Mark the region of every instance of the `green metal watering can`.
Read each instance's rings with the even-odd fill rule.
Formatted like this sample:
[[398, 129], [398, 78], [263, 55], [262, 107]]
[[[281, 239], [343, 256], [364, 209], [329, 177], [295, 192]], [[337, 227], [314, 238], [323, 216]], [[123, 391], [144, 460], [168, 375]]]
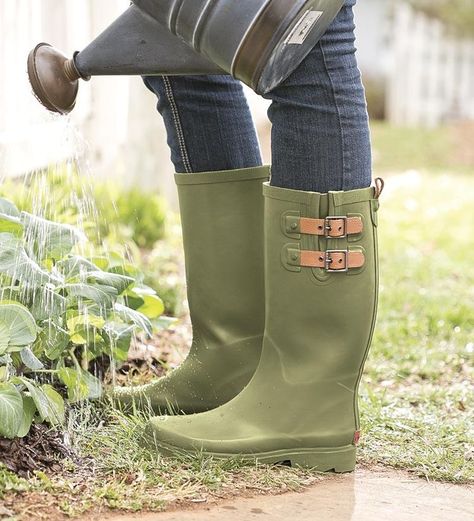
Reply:
[[28, 56], [28, 75], [35, 94], [40, 102], [51, 111], [67, 114], [74, 108], [80, 79], [89, 80], [92, 76], [115, 75], [200, 75], [229, 74], [245, 83], [259, 94], [267, 93], [283, 82], [299, 65], [322, 36], [343, 5], [345, 0], [132, 0], [131, 6], [86, 48], [69, 59], [49, 44], [39, 43]]

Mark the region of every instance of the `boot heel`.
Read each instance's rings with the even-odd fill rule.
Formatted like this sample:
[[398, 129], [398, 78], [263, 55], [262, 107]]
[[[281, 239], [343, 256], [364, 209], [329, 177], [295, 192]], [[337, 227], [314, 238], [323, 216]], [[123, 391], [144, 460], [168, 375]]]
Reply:
[[340, 449], [330, 449], [318, 451], [293, 454], [290, 459], [292, 466], [297, 466], [313, 468], [322, 472], [328, 472], [333, 471], [337, 473], [343, 473], [355, 471], [356, 461], [356, 447], [352, 446], [348, 446]]

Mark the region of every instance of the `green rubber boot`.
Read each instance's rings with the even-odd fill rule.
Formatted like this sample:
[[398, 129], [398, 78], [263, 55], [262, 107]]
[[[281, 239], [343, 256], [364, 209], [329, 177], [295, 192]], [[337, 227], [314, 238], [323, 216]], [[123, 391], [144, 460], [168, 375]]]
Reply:
[[238, 457], [269, 463], [285, 462], [326, 471], [346, 472], [355, 469], [356, 446], [359, 436], [359, 420], [357, 398], [358, 387], [374, 329], [377, 304], [378, 271], [376, 237], [378, 198], [382, 190], [382, 182], [378, 180], [375, 188], [325, 194], [290, 190], [264, 185], [265, 205], [265, 258], [266, 322], [262, 356], [257, 371], [249, 384], [237, 397], [215, 410], [183, 417], [156, 417], [151, 420], [146, 430], [148, 442], [166, 456], [179, 452], [198, 451], [217, 458]]
[[115, 388], [114, 400], [129, 410], [133, 406], [139, 409], [151, 407], [157, 414], [189, 414], [213, 409], [234, 398], [246, 385], [254, 374], [260, 358], [264, 325], [263, 221], [264, 203], [262, 184], [269, 176], [268, 166], [231, 171], [187, 174], [176, 174], [180, 205], [186, 268], [188, 298], [194, 338], [189, 356], [176, 370], [150, 384], [133, 388]]

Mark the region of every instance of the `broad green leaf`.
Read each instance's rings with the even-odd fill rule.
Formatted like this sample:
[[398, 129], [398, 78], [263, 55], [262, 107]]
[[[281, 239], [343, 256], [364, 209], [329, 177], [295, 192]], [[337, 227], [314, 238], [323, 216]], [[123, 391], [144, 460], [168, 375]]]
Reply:
[[35, 288], [48, 284], [58, 284], [62, 283], [62, 280], [40, 267], [34, 260], [29, 257], [24, 249], [21, 249], [16, 260], [16, 264], [14, 268], [9, 270], [8, 274], [16, 279], [22, 284], [28, 287]]
[[20, 304], [14, 303], [6, 303], [0, 302], [0, 355], [5, 353], [6, 351], [15, 350], [16, 347], [24, 347], [30, 345], [36, 340], [37, 334], [37, 327], [34, 319], [28, 309]]
[[31, 427], [37, 409], [33, 399], [30, 396], [22, 395], [23, 403], [23, 412], [22, 421], [17, 433], [17, 436], [21, 438], [27, 435]]
[[88, 387], [87, 383], [83, 381], [81, 373], [76, 369], [71, 368], [67, 367], [59, 368], [58, 375], [60, 379], [67, 389], [68, 397], [69, 402], [74, 403], [86, 399], [88, 395]]
[[104, 271], [108, 271], [109, 265], [109, 261], [107, 257], [103, 256], [95, 256], [90, 259], [90, 261], [97, 267], [95, 268]]
[[0, 364], [4, 364], [8, 365], [12, 363], [12, 359], [10, 355], [11, 354], [5, 354], [0, 356]]
[[56, 392], [52, 393], [51, 390], [51, 386], [47, 385], [40, 386], [30, 379], [23, 377], [17, 377], [11, 380], [17, 381], [26, 387], [35, 404], [42, 421], [48, 421], [50, 424], [55, 425], [62, 422], [64, 413], [64, 409], [61, 416], [61, 410], [58, 406], [57, 400], [57, 396], [62, 399]]
[[103, 318], [107, 320], [110, 314], [110, 308], [106, 308], [105, 306], [95, 303], [92, 301], [81, 301], [79, 306], [75, 306], [73, 301], [71, 298], [70, 302], [70, 306], [66, 314], [67, 319], [83, 314], [88, 314]]
[[97, 342], [101, 342], [101, 338], [97, 332], [105, 326], [105, 318], [87, 313], [83, 315], [77, 315], [67, 320], [67, 325], [71, 336], [71, 340], [74, 344], [79, 345], [94, 344]]
[[31, 370], [36, 371], [44, 368], [44, 364], [40, 361], [29, 347], [26, 347], [21, 350], [20, 354], [22, 362]]
[[143, 298], [139, 297], [135, 294], [129, 290], [124, 296], [124, 304], [131, 309], [136, 310], [142, 306], [143, 306], [145, 302]]
[[82, 362], [88, 363], [105, 354], [108, 354], [108, 342], [105, 338], [104, 340], [104, 336], [101, 332], [88, 339], [86, 343], [78, 344], [83, 346], [82, 355]]
[[0, 323], [0, 355], [4, 355], [9, 350], [10, 336], [10, 331], [8, 325], [3, 323]]
[[60, 283], [61, 281], [43, 269], [33, 260], [27, 254], [21, 240], [8, 233], [0, 233], [0, 271], [19, 281], [25, 286], [34, 288], [49, 283]]
[[10, 233], [0, 233], [0, 271], [7, 272], [15, 267], [16, 261], [18, 257], [19, 252], [22, 248], [22, 241]]
[[[139, 285], [135, 285], [132, 287], [127, 289], [123, 296], [125, 297], [125, 301], [126, 305], [132, 309], [136, 310], [140, 310], [140, 312], [144, 312], [140, 308], [145, 305], [145, 301], [146, 297], [151, 296], [149, 297], [157, 296], [155, 291], [151, 288], [147, 286]], [[149, 316], [148, 313], [143, 313], [150, 318], [155, 318]], [[152, 307], [156, 303], [152, 302]]]
[[67, 280], [77, 276], [82, 273], [93, 272], [99, 270], [98, 266], [86, 259], [80, 256], [69, 256], [66, 258], [61, 260], [56, 263], [56, 267], [63, 275]]
[[0, 213], [6, 214], [6, 215], [14, 217], [19, 217], [20, 213], [16, 206], [11, 202], [8, 200], [1, 198], [0, 199]]
[[88, 394], [87, 399], [99, 399], [102, 395], [102, 385], [99, 379], [88, 372], [84, 371], [82, 375], [83, 380], [86, 384], [88, 389]]
[[23, 402], [21, 394], [15, 387], [16, 386], [6, 383], [0, 383], [0, 435], [9, 438], [14, 438], [17, 434], [22, 423], [23, 415]]
[[59, 369], [58, 375], [61, 381], [66, 385], [68, 394], [68, 399], [71, 403], [81, 401], [87, 399], [91, 399], [100, 398], [102, 391], [100, 381], [88, 372], [82, 370], [65, 367]]
[[6, 382], [9, 378], [10, 373], [8, 367], [6, 366], [0, 366], [0, 382]]
[[114, 306], [114, 310], [118, 317], [122, 319], [125, 322], [129, 323], [133, 323], [136, 327], [140, 329], [144, 332], [150, 337], [151, 337], [153, 333], [153, 329], [152, 325], [150, 321], [146, 316], [141, 313], [131, 309], [121, 304], [116, 303]]
[[68, 329], [72, 332], [76, 331], [77, 327], [84, 328], [94, 328], [99, 329], [103, 328], [105, 324], [105, 320], [101, 317], [91, 314], [87, 313], [74, 316], [68, 319], [67, 322]]
[[34, 245], [34, 251], [38, 258], [43, 259], [47, 258], [60, 259], [70, 252], [74, 245], [85, 240], [84, 234], [77, 229], [69, 225], [53, 222], [30, 214], [26, 212], [21, 212], [21, 220], [25, 227], [25, 235], [32, 238]]
[[60, 326], [53, 321], [45, 321], [42, 326], [42, 330], [39, 334], [36, 342], [34, 348], [44, 353], [47, 358], [53, 361], [58, 359], [66, 349], [69, 343], [70, 335]]
[[108, 322], [104, 328], [104, 332], [107, 337], [111, 355], [119, 362], [123, 362], [127, 360], [130, 347], [134, 331], [134, 327], [126, 324], [114, 322]]
[[122, 259], [122, 263], [117, 263], [113, 266], [107, 269], [108, 272], [120, 274], [125, 276], [129, 276], [134, 278], [138, 278], [140, 274], [138, 267], [130, 262], [128, 262]]
[[22, 298], [25, 296], [18, 286], [5, 286], [0, 289], [0, 301], [8, 301], [16, 303], [22, 303]]
[[55, 425], [63, 423], [65, 418], [65, 408], [64, 401], [61, 395], [49, 384], [41, 385], [41, 389], [45, 396], [47, 397], [50, 411], [49, 415], [47, 419], [51, 424]]
[[37, 321], [41, 321], [50, 319], [54, 317], [61, 317], [66, 312], [67, 306], [67, 300], [62, 296], [55, 292], [53, 287], [49, 286], [49, 285], [38, 289], [34, 292], [32, 301], [30, 306], [30, 310], [32, 314]]
[[68, 294], [69, 298], [83, 298], [94, 301], [98, 304], [109, 308], [113, 306], [113, 303], [118, 294], [116, 289], [112, 287], [106, 286], [82, 284], [68, 284], [62, 287]]
[[145, 295], [142, 297], [144, 300], [144, 304], [136, 310], [143, 314], [149, 318], [149, 319], [153, 319], [157, 318], [163, 314], [165, 310], [164, 302], [156, 295]]
[[122, 294], [130, 285], [134, 283], [134, 279], [132, 278], [117, 274], [100, 271], [96, 271], [87, 273], [86, 278], [87, 283], [91, 284], [96, 284], [108, 286], [115, 288], [117, 290], [117, 294]]
[[18, 237], [22, 236], [23, 230], [23, 225], [18, 217], [15, 217], [0, 213], [0, 232], [10, 233]]
[[[103, 343], [103, 339], [98, 332], [94, 329], [87, 329], [78, 329], [76, 333], [72, 335], [70, 339], [73, 344], [81, 346], [85, 346], [94, 347], [94, 351], [97, 351], [97, 346]], [[93, 358], [97, 357], [100, 353], [95, 352]]]
[[35, 404], [39, 414], [42, 420], [46, 420], [50, 412], [47, 398], [42, 391], [35, 382], [24, 377], [16, 377], [12, 379], [13, 382], [21, 384], [26, 387], [30, 397], [32, 398]]

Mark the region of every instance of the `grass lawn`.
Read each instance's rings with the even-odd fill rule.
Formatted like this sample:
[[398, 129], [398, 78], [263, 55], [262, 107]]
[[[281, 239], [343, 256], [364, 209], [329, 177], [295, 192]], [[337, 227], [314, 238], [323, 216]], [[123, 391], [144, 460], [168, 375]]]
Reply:
[[468, 173], [474, 171], [474, 151], [472, 145], [474, 138], [474, 123], [460, 123], [455, 125], [432, 128], [422, 128], [400, 127], [389, 125], [383, 122], [374, 121], [371, 126], [372, 133], [374, 164], [376, 170], [380, 172], [400, 172], [411, 169], [421, 169], [439, 173], [448, 172]]
[[[474, 176], [459, 174], [411, 173], [387, 176], [380, 217], [381, 286], [379, 320], [361, 391], [362, 438], [358, 461], [365, 466], [378, 465], [406, 469], [429, 479], [463, 483], [474, 481], [474, 404], [472, 359], [474, 355], [474, 215], [472, 204], [474, 192]], [[264, 493], [296, 489], [322, 479], [316, 472], [284, 467], [259, 467], [235, 462], [214, 462], [200, 458], [167, 461], [140, 447], [139, 436], [144, 424], [144, 418], [126, 418], [111, 410], [88, 406], [72, 413], [68, 430], [72, 440], [85, 458], [80, 465], [68, 464], [64, 475], [51, 477], [41, 473], [32, 481], [21, 480], [0, 469], [0, 519], [2, 505], [31, 519], [34, 513], [47, 513], [54, 519], [55, 505], [70, 516], [92, 509], [107, 507], [129, 510], [160, 509], [177, 502], [194, 502], [246, 493]]]
[[400, 468], [411, 469], [428, 478], [464, 483], [474, 479], [474, 391], [473, 387], [474, 329], [474, 213], [472, 203], [474, 192], [474, 176], [409, 173], [388, 178], [380, 218], [381, 285], [379, 319], [362, 389], [361, 410], [364, 434], [359, 459], [368, 464], [375, 462]]

